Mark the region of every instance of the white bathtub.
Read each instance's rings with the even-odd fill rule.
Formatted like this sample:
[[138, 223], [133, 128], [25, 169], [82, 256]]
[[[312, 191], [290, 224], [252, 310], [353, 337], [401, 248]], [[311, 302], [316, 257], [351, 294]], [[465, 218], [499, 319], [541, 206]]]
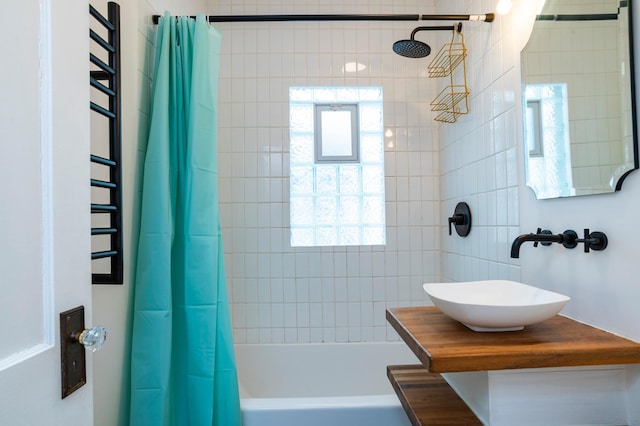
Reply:
[[244, 426], [355, 426], [359, 425], [378, 426], [410, 426], [409, 422], [386, 376], [386, 366], [396, 364], [416, 364], [417, 360], [404, 343], [382, 343], [273, 344], [241, 344], [235, 346]]

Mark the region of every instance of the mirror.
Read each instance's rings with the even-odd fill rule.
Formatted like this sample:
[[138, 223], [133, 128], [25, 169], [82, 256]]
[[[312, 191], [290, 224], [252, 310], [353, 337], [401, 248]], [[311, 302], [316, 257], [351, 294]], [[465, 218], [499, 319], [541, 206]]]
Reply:
[[620, 190], [624, 178], [638, 167], [638, 156], [632, 52], [631, 0], [604, 0], [596, 2], [577, 2], [569, 0], [547, 0], [536, 18], [530, 38], [521, 55], [523, 114], [527, 186], [532, 188], [538, 199], [600, 194]]

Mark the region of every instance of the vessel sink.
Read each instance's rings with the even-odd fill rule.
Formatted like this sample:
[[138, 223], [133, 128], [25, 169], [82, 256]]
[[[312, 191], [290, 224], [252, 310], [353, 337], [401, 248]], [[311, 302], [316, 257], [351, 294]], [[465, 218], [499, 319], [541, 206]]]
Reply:
[[482, 332], [515, 331], [522, 330], [525, 326], [540, 322], [559, 313], [571, 298], [564, 295], [516, 282], [505, 280], [486, 280], [481, 281], [442, 283], [427, 283], [422, 286], [435, 305], [445, 314], [475, 331]]

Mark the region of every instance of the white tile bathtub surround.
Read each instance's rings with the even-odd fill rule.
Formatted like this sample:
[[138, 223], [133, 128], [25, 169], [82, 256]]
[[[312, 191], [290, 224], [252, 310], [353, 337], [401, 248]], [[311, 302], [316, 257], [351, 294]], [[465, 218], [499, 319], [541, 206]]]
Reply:
[[[220, 200], [226, 262], [236, 343], [397, 340], [397, 334], [389, 329], [384, 318], [386, 307], [429, 303], [421, 287], [422, 282], [440, 279], [440, 236], [438, 134], [429, 107], [435, 84], [425, 77], [428, 61], [403, 58], [393, 53], [391, 47], [394, 41], [407, 38], [418, 22], [354, 22], [310, 23], [217, 23], [223, 34], [220, 82]], [[291, 248], [289, 242], [289, 87], [294, 86], [382, 86], [384, 95], [385, 160], [387, 244], [382, 246]], [[310, 2], [284, 3], [280, 1], [263, 2], [260, 6], [235, 2], [217, 2], [212, 13], [228, 14], [267, 13], [429, 13], [434, 3], [409, 1], [389, 3], [367, 1], [321, 3]], [[359, 62], [367, 68], [354, 72], [345, 71], [346, 62]], [[447, 39], [425, 33], [435, 48]]]
[[[456, 124], [440, 126], [441, 216], [445, 218], [451, 216], [457, 203], [464, 200], [470, 205], [473, 222], [469, 237], [449, 236], [446, 226], [441, 228], [442, 242], [442, 274], [445, 281], [458, 281], [497, 278], [520, 280], [519, 268], [509, 257], [509, 248], [512, 234], [517, 232], [519, 222], [518, 197], [518, 135], [516, 99], [514, 83], [520, 82], [513, 55], [513, 46], [508, 33], [511, 24], [508, 18], [497, 16], [493, 23], [481, 25], [468, 23], [462, 25], [467, 47], [467, 77], [470, 93], [470, 114], [460, 117]], [[465, 10], [456, 13], [483, 13], [494, 9], [494, 3], [485, 1], [480, 3], [468, 2]], [[452, 5], [438, 4], [437, 13], [454, 13]]]

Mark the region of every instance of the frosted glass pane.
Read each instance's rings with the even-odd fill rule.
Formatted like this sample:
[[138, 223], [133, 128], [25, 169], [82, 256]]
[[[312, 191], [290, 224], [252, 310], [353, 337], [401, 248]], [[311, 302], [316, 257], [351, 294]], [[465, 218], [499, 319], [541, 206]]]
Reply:
[[359, 99], [359, 90], [356, 88], [347, 87], [345, 88], [338, 88], [336, 91], [336, 99], [342, 102], [357, 102]]
[[313, 228], [292, 228], [290, 241], [292, 246], [315, 246], [314, 230]]
[[290, 192], [292, 196], [302, 195], [306, 195], [311, 196], [313, 193], [313, 166], [308, 166], [304, 167], [291, 167], [290, 184]]
[[361, 229], [357, 225], [352, 227], [340, 227], [338, 237], [339, 235], [339, 245], [360, 245], [362, 242], [361, 233]]
[[290, 107], [290, 130], [293, 132], [313, 132], [313, 120], [314, 110], [312, 104], [292, 104]]
[[384, 202], [383, 197], [375, 197], [363, 197], [363, 222], [367, 224], [384, 224]]
[[360, 104], [360, 131], [382, 131], [383, 116], [382, 113], [382, 106], [374, 104]]
[[361, 194], [360, 166], [346, 166], [339, 166], [339, 174], [340, 178], [339, 187], [340, 194]]
[[562, 103], [555, 100], [546, 100], [542, 102], [542, 119], [544, 127], [552, 126], [556, 124], [556, 116], [561, 115], [563, 111]]
[[378, 227], [369, 227], [363, 228], [362, 233], [362, 243], [360, 244], [367, 245], [380, 245], [385, 244], [385, 229], [382, 225]]
[[363, 166], [363, 193], [372, 193], [379, 194], [384, 192], [384, 175], [382, 167], [378, 166]]
[[314, 101], [319, 102], [336, 101], [336, 93], [335, 89], [331, 88], [314, 88]]
[[337, 245], [338, 241], [337, 236], [337, 228], [333, 227], [319, 227], [316, 231], [316, 245], [323, 246], [330, 246]]
[[302, 101], [313, 102], [313, 92], [314, 92], [312, 88], [298, 87], [293, 87], [295, 88], [290, 88], [289, 97], [291, 101]]
[[290, 221], [292, 226], [305, 225], [312, 225], [314, 216], [314, 207], [313, 198], [309, 197], [292, 197], [290, 200]]
[[362, 202], [361, 197], [354, 196], [352, 197], [347, 196], [343, 196], [339, 198], [338, 220], [340, 224], [361, 224], [361, 218]]
[[337, 194], [337, 170], [336, 166], [316, 166], [316, 189], [317, 193], [322, 194]]
[[337, 202], [335, 197], [317, 197], [316, 201], [315, 210], [315, 214], [316, 224], [323, 225], [330, 225], [336, 223], [337, 213]]
[[372, 135], [364, 134], [366, 135], [361, 135], [360, 139], [362, 159], [362, 163], [382, 163], [384, 158], [384, 143], [383, 139], [382, 134], [378, 134]]
[[543, 98], [562, 98], [564, 88], [560, 85], [541, 85], [540, 88], [540, 96]]
[[359, 88], [359, 99], [362, 101], [382, 101], [382, 96], [383, 92], [381, 88]]
[[291, 136], [290, 149], [290, 161], [292, 165], [303, 163], [312, 164], [314, 160], [313, 143], [313, 134], [294, 134]]
[[321, 133], [322, 137], [321, 146], [321, 152], [323, 156], [352, 156], [352, 142], [351, 111], [321, 111]]

